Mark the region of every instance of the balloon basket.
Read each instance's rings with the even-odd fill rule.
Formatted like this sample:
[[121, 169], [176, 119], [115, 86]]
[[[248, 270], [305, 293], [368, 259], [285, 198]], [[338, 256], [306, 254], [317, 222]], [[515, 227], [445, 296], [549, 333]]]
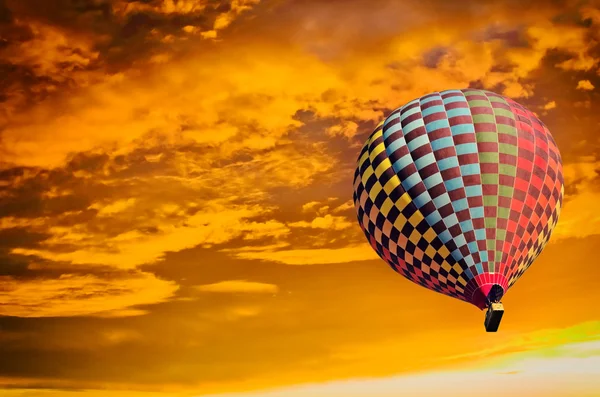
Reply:
[[502, 303], [492, 303], [488, 308], [485, 318], [484, 324], [487, 332], [495, 332], [498, 330], [502, 317], [504, 313], [504, 308]]

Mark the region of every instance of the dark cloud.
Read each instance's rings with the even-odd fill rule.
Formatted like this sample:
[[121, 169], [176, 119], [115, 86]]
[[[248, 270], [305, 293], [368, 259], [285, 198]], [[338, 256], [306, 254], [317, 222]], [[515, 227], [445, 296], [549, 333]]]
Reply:
[[515, 48], [529, 48], [530, 44], [526, 32], [526, 26], [514, 27], [508, 28], [494, 24], [477, 35], [475, 37], [486, 41], [499, 40], [503, 41], [508, 47]]
[[11, 228], [9, 229], [0, 229], [0, 276], [29, 277], [36, 273], [29, 270], [30, 259], [24, 256], [12, 254], [11, 250], [16, 247], [33, 248], [37, 248], [41, 242], [47, 239], [49, 235], [42, 233], [33, 232], [25, 228]]
[[[0, 217], [12, 216], [29, 218], [44, 217], [56, 217], [60, 215], [66, 215], [60, 221], [62, 225], [71, 225], [77, 222], [85, 222], [95, 215], [97, 211], [89, 208], [93, 201], [110, 197], [116, 193], [115, 187], [103, 184], [100, 178], [104, 177], [104, 168], [109, 165], [109, 155], [102, 153], [78, 153], [71, 156], [63, 168], [47, 169], [28, 167], [11, 167], [0, 170]], [[77, 172], [84, 172], [79, 177]]]
[[[600, 126], [597, 121], [597, 115], [600, 110], [600, 94], [597, 89], [593, 91], [577, 90], [578, 80], [588, 80], [596, 87], [600, 87], [600, 78], [597, 74], [584, 71], [567, 71], [554, 67], [557, 64], [569, 58], [563, 52], [557, 51], [550, 51], [542, 61], [542, 66], [531, 73], [524, 82], [535, 83], [535, 96], [528, 98], [519, 98], [518, 102], [538, 113], [556, 140], [562, 156], [564, 164], [580, 161], [583, 157], [596, 156], [600, 150]], [[556, 108], [545, 111], [542, 107], [553, 100], [556, 104]], [[599, 58], [600, 52], [596, 52], [595, 57]]]
[[[209, 2], [208, 6], [198, 11], [163, 12], [161, 8], [163, 1], [88, 0], [59, 0], [50, 2], [43, 0], [5, 0], [5, 9], [9, 15], [50, 25], [70, 33], [83, 35], [95, 39], [96, 49], [102, 53], [100, 62], [119, 62], [113, 55], [117, 49], [126, 50], [120, 53], [124, 56], [129, 55], [132, 50], [138, 61], [142, 60], [146, 52], [152, 49], [157, 50], [161, 45], [160, 41], [167, 35], [185, 35], [180, 29], [189, 25], [198, 27], [204, 30], [210, 30], [215, 19], [219, 14], [231, 8], [229, 1], [217, 1]], [[119, 13], [119, 6], [129, 6], [133, 7], [131, 12]], [[149, 6], [145, 8], [135, 7], [141, 5]]]
[[[39, 171], [35, 177], [27, 179], [17, 185], [1, 186], [0, 191], [3, 195], [0, 205], [0, 217], [12, 216], [30, 218], [49, 216], [57, 216], [69, 212], [86, 210], [92, 202], [91, 192], [88, 190], [90, 183], [83, 178], [78, 178], [62, 170], [53, 170], [51, 171]], [[57, 196], [45, 196], [52, 193], [52, 189], [64, 190], [68, 192]], [[5, 170], [5, 174], [12, 170]], [[16, 170], [17, 174], [22, 171]]]
[[423, 63], [425, 67], [432, 68], [436, 68], [439, 63], [448, 52], [447, 48], [438, 47], [432, 49], [428, 51], [423, 54]]
[[[36, 257], [11, 253], [6, 248], [0, 248], [0, 276], [9, 276], [14, 279], [20, 281], [37, 280], [41, 279], [45, 280], [58, 279], [62, 276], [93, 276], [105, 281], [118, 280], [124, 280], [135, 278], [138, 273], [134, 270], [120, 270], [110, 266], [102, 266], [101, 264], [88, 266], [84, 265], [74, 266], [70, 263], [64, 262], [58, 262]], [[39, 247], [39, 242], [43, 241], [43, 237], [39, 236], [37, 241], [32, 241], [36, 238], [35, 233], [28, 232], [28, 236], [18, 241], [20, 247], [35, 248]], [[31, 267], [32, 262], [36, 264], [35, 267]]]
[[3, 25], [11, 22], [13, 18], [12, 17], [12, 13], [10, 9], [7, 5], [5, 0], [1, 0], [0, 3], [0, 25]]
[[7, 249], [18, 245], [22, 247], [29, 248], [38, 247], [40, 242], [46, 239], [48, 236], [42, 233], [35, 233], [25, 228], [20, 228], [16, 228], [4, 229], [0, 229], [0, 250]]
[[[106, 25], [111, 19], [112, 9], [110, 0], [57, 0], [50, 2], [42, 0], [5, 0], [6, 6], [12, 11], [13, 15], [41, 21], [52, 25], [63, 26], [68, 28], [77, 27], [88, 29], [97, 30], [99, 26]], [[83, 22], [88, 22], [86, 27]]]
[[91, 173], [95, 174], [100, 172], [104, 166], [108, 163], [110, 159], [108, 155], [104, 153], [78, 153], [73, 156], [67, 164], [66, 169], [67, 172], [85, 171]]
[[[181, 29], [186, 26], [193, 26], [202, 31], [211, 30], [216, 17], [231, 8], [230, 1], [211, 1], [204, 9], [197, 11], [166, 13], [161, 8], [163, 1], [91, 0], [3, 0], [0, 4], [0, 102], [11, 108], [13, 113], [24, 109], [47, 98], [80, 87], [83, 81], [87, 84], [102, 79], [105, 75], [120, 72], [134, 66], [139, 67], [147, 63], [151, 56], [166, 51], [175, 56], [186, 48], [178, 39], [189, 35]], [[52, 70], [40, 70], [38, 66], [44, 60], [10, 55], [19, 53], [19, 45], [31, 45], [33, 39], [45, 40], [44, 33], [37, 32], [38, 25], [50, 27], [66, 37], [67, 41], [54, 49], [58, 53], [55, 57]], [[198, 48], [202, 41], [201, 36], [193, 36], [194, 48]], [[3, 115], [0, 111], [0, 126], [10, 118], [8, 114]], [[88, 53], [82, 54], [79, 40], [84, 40]], [[125, 6], [134, 7], [133, 11], [125, 12], [120, 11]], [[84, 62], [73, 56], [83, 56]], [[35, 56], [47, 57], [43, 52]], [[167, 36], [176, 39], [164, 41]]]

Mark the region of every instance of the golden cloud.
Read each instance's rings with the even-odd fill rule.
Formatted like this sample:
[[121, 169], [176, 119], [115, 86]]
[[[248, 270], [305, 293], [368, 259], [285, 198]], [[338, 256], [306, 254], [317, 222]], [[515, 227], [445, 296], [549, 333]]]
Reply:
[[355, 207], [353, 200], [349, 200], [344, 203], [340, 205], [332, 210], [333, 213], [337, 213], [345, 211], [350, 209], [354, 209]]
[[317, 206], [321, 204], [320, 203], [319, 201], [312, 201], [302, 205], [302, 211], [304, 212], [308, 212], [312, 210]]
[[565, 181], [565, 185], [578, 186], [581, 184], [588, 184], [598, 177], [598, 169], [600, 169], [600, 162], [598, 162], [594, 156], [580, 157], [578, 161], [569, 163], [563, 165], [563, 174]]
[[29, 29], [33, 37], [29, 41], [16, 42], [0, 49], [0, 58], [15, 64], [27, 66], [38, 76], [46, 76], [58, 82], [63, 82], [74, 79], [77, 84], [87, 85], [90, 72], [86, 72], [87, 66], [99, 58], [99, 52], [94, 50], [94, 41], [84, 35], [71, 35], [54, 26], [31, 21], [17, 21], [15, 26]]
[[48, 218], [23, 218], [7, 216], [0, 218], [0, 230], [4, 229], [19, 228], [29, 228], [45, 226], [48, 221]]
[[[99, 59], [99, 53], [93, 49], [93, 41], [84, 35], [71, 35], [54, 26], [41, 23], [16, 19], [13, 28], [29, 31], [32, 37], [27, 41], [12, 40], [4, 38], [3, 45], [0, 49], [0, 59], [6, 64], [12, 66], [2, 72], [7, 74], [2, 89], [3, 105], [0, 111], [0, 125], [4, 126], [11, 122], [14, 118], [30, 105], [32, 95], [43, 97], [56, 93], [62, 86], [87, 85], [104, 78], [101, 72], [91, 70], [89, 66]], [[27, 79], [19, 75], [18, 70], [26, 70]], [[0, 154], [3, 147], [0, 143]]]
[[581, 191], [569, 200], [565, 202], [559, 222], [552, 235], [551, 242], [556, 242], [562, 239], [571, 238], [583, 238], [594, 235], [600, 234], [600, 215], [595, 207], [600, 199], [600, 192], [593, 190], [591, 186], [587, 185], [582, 187]]
[[[37, 249], [13, 248], [10, 253], [22, 255], [31, 255], [55, 261], [68, 262], [75, 265], [86, 264], [98, 264], [112, 266], [123, 269], [129, 269], [161, 259], [166, 252], [174, 252], [200, 245], [222, 244], [249, 231], [251, 237], [270, 235], [278, 236], [282, 234], [282, 226], [276, 222], [265, 223], [247, 221], [248, 219], [266, 213], [259, 206], [232, 206], [226, 207], [222, 204], [212, 203], [212, 208], [207, 208], [187, 218], [184, 222], [160, 224], [160, 233], [147, 235], [137, 231], [125, 230], [114, 238], [106, 240], [103, 236], [79, 233], [76, 228], [52, 228], [48, 231], [55, 233], [55, 237], [43, 242], [50, 249]], [[91, 236], [96, 244], [85, 245], [69, 252], [56, 252], [51, 249], [54, 244], [67, 241], [76, 242]], [[85, 230], [85, 224], [78, 227]]]
[[138, 273], [134, 278], [106, 280], [92, 275], [83, 276], [73, 275], [63, 275], [57, 279], [37, 280], [17, 280], [6, 276], [0, 277], [3, 287], [0, 291], [0, 298], [3, 303], [0, 307], [0, 315], [24, 317], [54, 317], [92, 315], [108, 317], [138, 315], [146, 313], [140, 310], [131, 310], [133, 306], [164, 302], [178, 290], [178, 286], [173, 282], [161, 280], [148, 273]]
[[321, 217], [315, 217], [311, 222], [303, 221], [287, 223], [289, 227], [296, 228], [310, 228], [315, 229], [338, 230], [342, 230], [354, 226], [354, 222], [349, 222], [345, 217], [337, 216], [333, 216], [329, 214]]
[[559, 221], [552, 235], [551, 242], [556, 242], [563, 239], [570, 238], [583, 238], [594, 235], [600, 234], [600, 215], [595, 207], [600, 200], [600, 190], [598, 190], [597, 180], [600, 168], [600, 163], [592, 158], [583, 158], [578, 162], [565, 164], [563, 168], [565, 181], [565, 185], [573, 189], [576, 189], [576, 193], [566, 196], [565, 200]]
[[594, 90], [595, 87], [594, 86], [589, 80], [579, 80], [576, 88], [580, 90], [585, 90], [589, 91]]
[[283, 250], [272, 250], [252, 251], [243, 249], [233, 253], [237, 258], [269, 261], [282, 263], [288, 265], [304, 265], [327, 264], [344, 263], [380, 259], [368, 244], [360, 244], [342, 248], [297, 249]]
[[93, 204], [88, 208], [97, 209], [98, 211], [97, 216], [113, 216], [118, 213], [122, 212], [134, 206], [136, 202], [136, 198], [131, 198], [127, 199], [121, 199], [114, 202], [106, 205], [98, 204]]
[[[537, 54], [543, 56], [549, 49], [559, 49], [567, 52], [573, 55], [571, 58], [556, 65], [557, 67], [565, 70], [584, 71], [592, 69], [598, 62], [589, 52], [594, 44], [587, 38], [588, 31], [585, 27], [569, 25], [553, 24], [548, 21], [541, 22], [529, 28], [528, 33], [535, 40], [534, 48]], [[537, 62], [539, 66], [540, 57]]]
[[279, 291], [278, 285], [257, 282], [253, 282], [245, 280], [230, 280], [226, 281], [223, 281], [211, 284], [196, 286], [195, 289], [199, 291], [206, 292], [233, 293], [269, 293], [274, 294]]
[[[194, 142], [198, 144], [220, 145], [220, 153], [227, 155], [241, 149], [261, 150], [273, 147], [292, 128], [301, 124], [293, 118], [298, 109], [308, 108], [310, 102], [301, 98], [319, 97], [319, 93], [331, 85], [324, 83], [332, 73], [323, 73], [324, 67], [300, 55], [296, 55], [299, 63], [306, 62], [305, 76], [323, 76], [307, 86], [294, 84], [298, 77], [295, 69], [279, 58], [272, 59], [274, 64], [255, 53], [241, 57], [230, 54], [211, 54], [178, 64], [158, 65], [156, 72], [144, 77], [115, 78], [89, 87], [85, 92], [51, 104], [42, 103], [26, 115], [15, 116], [5, 131], [2, 148], [7, 160], [29, 165], [58, 166], [63, 162], [67, 154], [74, 151], [87, 151], [97, 148], [108, 150], [117, 147], [122, 154], [142, 142], [142, 138], [152, 131], [169, 138], [171, 142]], [[268, 58], [274, 58], [271, 51], [257, 50]], [[248, 133], [247, 128], [254, 126], [261, 126], [256, 132]], [[62, 116], [56, 117], [56, 108], [61, 108]], [[277, 152], [264, 154], [265, 157], [278, 156]], [[54, 131], [52, 138], [46, 133], [48, 129]], [[221, 65], [217, 74], [213, 65]], [[271, 76], [268, 80], [255, 76]], [[236, 87], [230, 91], [224, 87]]]
[[215, 20], [213, 30], [216, 31], [224, 29], [229, 26], [236, 17], [244, 11], [249, 10], [255, 5], [261, 1], [259, 0], [233, 0], [229, 11], [220, 14]]
[[303, 204], [301, 210], [305, 213], [311, 212], [315, 212], [320, 215], [327, 214], [330, 208], [330, 204], [338, 200], [338, 197], [329, 197], [325, 199], [318, 201], [311, 201]]
[[335, 125], [327, 129], [327, 134], [330, 136], [343, 136], [347, 138], [353, 138], [358, 132], [358, 124], [352, 121], [348, 121], [341, 124]]
[[234, 307], [230, 309], [225, 313], [228, 320], [236, 320], [240, 318], [253, 317], [259, 315], [262, 311], [261, 307], [255, 306], [250, 306], [246, 305], [244, 306], [240, 306]]
[[152, 11], [157, 13], [172, 14], [187, 14], [201, 12], [207, 7], [207, 0], [163, 0], [156, 2], [144, 2], [135, 0], [133, 1], [116, 1], [112, 4], [113, 10], [116, 14], [127, 15], [135, 12], [146, 11]]
[[[156, 2], [148, 2], [119, 0], [112, 3], [112, 9], [114, 14], [119, 18], [123, 19], [130, 15], [141, 12], [149, 12], [171, 16], [175, 15], [180, 16], [196, 15], [201, 16], [209, 7], [214, 8], [216, 3], [205, 0], [164, 0]], [[185, 32], [197, 34], [206, 39], [213, 39], [217, 37], [218, 32], [226, 28], [242, 13], [249, 10], [260, 2], [260, 0], [232, 0], [229, 5], [228, 10], [217, 14], [210, 30], [201, 30], [198, 26], [188, 25], [183, 27]]]
[[544, 111], [545, 110], [555, 109], [556, 107], [556, 103], [555, 101], [551, 101], [547, 103], [543, 106]]
[[249, 240], [255, 240], [262, 239], [268, 237], [272, 237], [278, 239], [287, 236], [291, 232], [289, 228], [283, 223], [278, 221], [270, 220], [265, 222], [250, 222], [243, 232], [245, 232], [244, 239]]

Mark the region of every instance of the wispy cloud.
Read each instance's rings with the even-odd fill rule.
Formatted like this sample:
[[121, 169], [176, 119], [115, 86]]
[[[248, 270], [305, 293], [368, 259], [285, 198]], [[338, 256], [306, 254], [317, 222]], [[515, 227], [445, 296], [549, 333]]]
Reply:
[[357, 245], [344, 248], [326, 248], [304, 249], [276, 250], [251, 251], [245, 250], [241, 250], [234, 255], [242, 259], [247, 259], [264, 260], [278, 262], [289, 265], [305, 265], [346, 263], [360, 261], [380, 259], [367, 243]]
[[195, 288], [196, 290], [204, 292], [236, 293], [276, 293], [280, 290], [276, 285], [272, 284], [248, 281], [244, 280], [230, 280], [226, 281], [223, 281], [216, 283], [197, 286]]
[[305, 221], [293, 222], [288, 224], [290, 227], [301, 228], [324, 229], [331, 230], [342, 230], [354, 226], [354, 223], [349, 221], [344, 217], [338, 216], [333, 216], [329, 214], [321, 217], [317, 217], [310, 221]]
[[600, 189], [598, 189], [598, 183], [600, 176], [600, 163], [594, 158], [583, 158], [578, 161], [565, 165], [564, 169], [565, 183], [568, 189], [563, 209], [560, 216], [559, 222], [553, 234], [551, 241], [555, 243], [562, 239], [569, 238], [583, 238], [594, 235], [600, 234], [600, 215], [596, 208], [596, 204], [600, 198]]
[[63, 275], [57, 279], [21, 281], [5, 277], [0, 277], [3, 287], [0, 293], [0, 299], [4, 302], [0, 306], [0, 315], [23, 317], [62, 317], [87, 315], [109, 317], [133, 316], [147, 313], [146, 311], [134, 309], [135, 306], [164, 302], [176, 292], [178, 287], [175, 283], [158, 279], [150, 274], [143, 273], [122, 279], [106, 279], [96, 276]]

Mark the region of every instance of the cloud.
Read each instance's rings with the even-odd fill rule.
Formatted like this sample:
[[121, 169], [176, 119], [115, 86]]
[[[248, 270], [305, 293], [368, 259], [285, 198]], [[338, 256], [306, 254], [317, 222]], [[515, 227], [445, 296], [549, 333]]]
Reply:
[[[113, 2], [112, 6], [114, 13], [122, 18], [134, 14], [145, 12], [155, 14], [162, 14], [166, 16], [201, 16], [215, 6], [215, 4], [205, 0], [166, 0], [152, 3], [150, 2], [118, 0]], [[249, 10], [254, 6], [260, 2], [260, 0], [234, 0], [228, 3], [226, 2], [217, 2], [217, 5], [228, 4], [227, 10], [215, 14], [211, 29], [202, 30], [192, 25], [184, 25], [185, 31], [189, 33], [202, 33], [201, 36], [207, 38], [217, 38], [217, 32], [226, 28], [243, 12]]]
[[303, 221], [288, 223], [288, 226], [295, 228], [309, 228], [316, 229], [337, 230], [341, 230], [349, 228], [354, 226], [354, 222], [349, 222], [345, 217], [337, 216], [333, 216], [329, 214], [321, 217], [314, 218], [311, 222]]
[[304, 212], [308, 212], [312, 210], [317, 206], [321, 204], [320, 203], [319, 201], [312, 201], [302, 205], [302, 211]]
[[3, 96], [3, 106], [0, 112], [0, 125], [6, 125], [15, 116], [35, 102], [59, 92], [80, 86], [84, 86], [102, 80], [104, 74], [96, 70], [100, 53], [95, 49], [93, 40], [88, 35], [71, 35], [58, 27], [44, 23], [15, 17], [11, 24], [4, 24], [0, 29], [4, 42], [0, 50], [0, 69], [4, 78], [0, 88], [0, 92]]
[[335, 213], [343, 212], [352, 209], [356, 208], [355, 207], [353, 200], [349, 200], [344, 203], [333, 209], [332, 212]]
[[576, 88], [580, 90], [585, 90], [589, 91], [594, 90], [595, 86], [588, 80], [579, 80]]
[[45, 218], [25, 218], [5, 216], [0, 218], [0, 229], [28, 228], [44, 226], [48, 220]]
[[311, 201], [306, 203], [302, 205], [302, 212], [315, 212], [320, 215], [324, 215], [329, 212], [330, 206], [333, 202], [338, 201], [338, 197], [329, 197], [323, 200], [315, 201]]
[[46, 76], [52, 81], [59, 83], [75, 79], [74, 84], [86, 84], [85, 71], [99, 58], [99, 53], [93, 49], [94, 44], [87, 36], [70, 35], [59, 28], [37, 22], [26, 22], [16, 21], [14, 28], [26, 30], [31, 34], [27, 41], [16, 41], [0, 50], [0, 58], [12, 63], [29, 67], [36, 76]]
[[97, 216], [112, 216], [125, 210], [135, 205], [136, 199], [134, 198], [127, 199], [121, 199], [112, 203], [103, 206], [98, 204], [94, 204], [88, 208], [97, 209], [98, 211]]
[[600, 162], [593, 156], [586, 156], [584, 157], [580, 157], [574, 162], [568, 163], [563, 165], [563, 173], [565, 181], [565, 185], [569, 185], [576, 189], [583, 184], [587, 184], [599, 177]]
[[358, 124], [352, 121], [348, 121], [340, 125], [335, 125], [327, 129], [327, 134], [332, 137], [339, 136], [343, 136], [347, 138], [352, 138], [358, 134], [358, 128], [359, 128]]
[[260, 0], [235, 0], [231, 2], [231, 6], [229, 11], [221, 14], [217, 17], [214, 23], [213, 31], [221, 30], [229, 26], [236, 17], [243, 12], [252, 8], [252, 7], [260, 2]]
[[160, 280], [148, 273], [139, 273], [124, 279], [103, 279], [97, 276], [69, 275], [64, 275], [57, 279], [18, 280], [7, 277], [1, 277], [3, 288], [0, 292], [0, 298], [3, 303], [0, 307], [0, 315], [23, 317], [54, 317], [96, 315], [113, 317], [139, 315], [146, 312], [138, 310], [130, 310], [136, 306], [164, 302], [174, 294], [178, 288], [174, 282]]
[[564, 170], [565, 184], [573, 193], [566, 195], [559, 221], [552, 235], [551, 242], [556, 242], [563, 239], [570, 238], [583, 238], [595, 235], [600, 234], [600, 216], [596, 208], [597, 204], [600, 200], [600, 190], [598, 190], [598, 180], [600, 173], [600, 163], [592, 158], [583, 158], [577, 162], [564, 165]]
[[[212, 205], [176, 224], [162, 224], [159, 232], [151, 234], [144, 234], [138, 231], [132, 231], [124, 230], [112, 239], [103, 241], [101, 245], [97, 244], [75, 248], [67, 252], [58, 252], [48, 249], [39, 249], [13, 248], [10, 253], [21, 255], [35, 256], [50, 260], [71, 263], [75, 265], [90, 264], [97, 264], [108, 265], [123, 269], [131, 268], [159, 260], [167, 251], [177, 251], [203, 244], [222, 244], [236, 237], [242, 236], [245, 231], [252, 233], [267, 235], [280, 233], [280, 227], [272, 228], [270, 224], [264, 224], [257, 222], [249, 222], [247, 219], [263, 214], [265, 211], [256, 206], [226, 206], [222, 204], [212, 203]], [[58, 239], [50, 240], [48, 245], [63, 240], [80, 240], [79, 236], [73, 236], [73, 229], [59, 229], [62, 233]]]
[[195, 13], [204, 11], [207, 6], [207, 2], [203, 0], [181, 0], [177, 1], [173, 0], [167, 0], [151, 3], [153, 2], [133, 1], [116, 1], [112, 6], [117, 13], [125, 15], [142, 11], [151, 11], [164, 14], [175, 14], [182, 15]]
[[273, 294], [279, 291], [277, 285], [265, 283], [247, 281], [245, 280], [229, 280], [227, 281], [223, 281], [211, 284], [196, 286], [195, 289], [199, 291], [206, 292], [235, 293], [269, 293]]
[[49, 98], [57, 101], [64, 96], [78, 96], [82, 89], [109, 81], [122, 79], [131, 69], [138, 71], [146, 65], [150, 65], [172, 59], [183, 47], [192, 45], [197, 48], [197, 41], [204, 37], [214, 39], [235, 20], [257, 4], [258, 0], [208, 1], [183, 0], [145, 1], [106, 0], [89, 2], [74, 2], [67, 0], [59, 0], [49, 3], [37, 0], [7, 0], [2, 3], [2, 25], [0, 29], [3, 40], [0, 50], [0, 68], [2, 75], [7, 78], [0, 87], [4, 105], [0, 111], [0, 124], [11, 123], [16, 115]]
[[[221, 160], [217, 157], [207, 157], [202, 150], [181, 152], [164, 149], [163, 155], [148, 162], [145, 154], [119, 157], [92, 166], [92, 162], [79, 157], [77, 162], [71, 161], [66, 168], [29, 174], [8, 180], [7, 191], [14, 197], [0, 205], [9, 214], [22, 215], [0, 218], [0, 229], [20, 227], [47, 237], [37, 246], [27, 246], [17, 241], [12, 241], [9, 251], [14, 255], [23, 255], [79, 265], [108, 265], [120, 268], [131, 268], [158, 260], [166, 253], [202, 245], [223, 244], [240, 237], [246, 240], [280, 239], [289, 235], [290, 229], [285, 223], [268, 216], [276, 207], [264, 201], [269, 190], [286, 186], [299, 188], [311, 183], [312, 179], [325, 167], [326, 157], [317, 151], [310, 155], [284, 147], [265, 154], [241, 159], [222, 166], [204, 166]], [[85, 176], [75, 177], [66, 170], [75, 168], [79, 173], [86, 165]], [[78, 198], [76, 207], [52, 204]], [[289, 174], [297, 165], [302, 168]], [[69, 190], [69, 194], [63, 195], [57, 193]], [[239, 172], [242, 167], [249, 173]], [[269, 178], [261, 177], [269, 173]], [[34, 205], [26, 205], [32, 200]]]
[[288, 265], [305, 265], [345, 263], [380, 259], [368, 244], [360, 244], [343, 248], [327, 248], [305, 249], [277, 250], [250, 251], [246, 250], [241, 250], [234, 254], [237, 258], [279, 262]]
[[[293, 118], [296, 112], [306, 106], [300, 97], [318, 96], [320, 80], [330, 79], [331, 73], [321, 72], [324, 67], [307, 59], [305, 75], [324, 76], [308, 86], [291, 84], [297, 78], [295, 69], [285, 61], [272, 59], [275, 63], [259, 61], [256, 52], [273, 59], [272, 51], [257, 49], [240, 57], [231, 53], [218, 53], [195, 56], [179, 63], [166, 65], [160, 71], [150, 72], [144, 77], [127, 76], [90, 86], [85, 92], [51, 104], [41, 104], [25, 116], [14, 117], [3, 135], [2, 147], [6, 160], [33, 165], [52, 166], [61, 165], [67, 154], [75, 150], [86, 151], [98, 148], [109, 150], [116, 146], [125, 151], [153, 130], [173, 141], [216, 145], [231, 139], [230, 144], [221, 148], [224, 155], [246, 148], [256, 150], [270, 148], [293, 127], [301, 125]], [[237, 87], [225, 96], [218, 94], [226, 86]], [[44, 133], [48, 130], [57, 131], [52, 140]], [[214, 64], [221, 64], [222, 73], [215, 74]], [[64, 116], [56, 117], [54, 109], [62, 108]], [[257, 75], [271, 75], [271, 79], [256, 79]], [[298, 61], [302, 63], [305, 56], [297, 54]], [[137, 98], [134, 104], [129, 99], [132, 95]], [[259, 97], [259, 105], [250, 104]], [[205, 81], [203, 85], [196, 85], [196, 81]], [[278, 153], [266, 153], [267, 158]], [[166, 107], [165, 98], [170, 98]], [[240, 62], [247, 64], [241, 68]], [[29, 154], [29, 159], [22, 157]], [[237, 136], [243, 139], [232, 139]]]
[[600, 192], [593, 190], [591, 186], [584, 186], [580, 192], [564, 204], [560, 219], [552, 235], [551, 242], [556, 242], [562, 239], [571, 238], [583, 238], [595, 235], [600, 234], [600, 215], [597, 210], [596, 206], [600, 199]]
[[569, 25], [556, 24], [552, 24], [548, 21], [544, 21], [528, 29], [528, 32], [535, 41], [534, 48], [542, 53], [552, 49], [560, 49], [573, 55], [571, 58], [555, 65], [557, 67], [565, 70], [584, 71], [592, 69], [598, 62], [590, 53], [594, 44], [588, 40], [588, 31], [585, 27]]
[[545, 110], [555, 109], [556, 107], [556, 103], [555, 101], [551, 101], [547, 103], [543, 106], [544, 111]]
[[227, 311], [226, 315], [228, 315], [227, 318], [231, 320], [237, 320], [241, 318], [254, 317], [258, 315], [262, 312], [262, 308], [255, 306], [249, 306], [241, 306], [235, 307]]
[[252, 222], [247, 225], [244, 229], [245, 234], [243, 239], [250, 240], [258, 240], [270, 237], [274, 238], [279, 239], [286, 236], [291, 232], [289, 228], [283, 223], [278, 221], [272, 220], [264, 222]]

